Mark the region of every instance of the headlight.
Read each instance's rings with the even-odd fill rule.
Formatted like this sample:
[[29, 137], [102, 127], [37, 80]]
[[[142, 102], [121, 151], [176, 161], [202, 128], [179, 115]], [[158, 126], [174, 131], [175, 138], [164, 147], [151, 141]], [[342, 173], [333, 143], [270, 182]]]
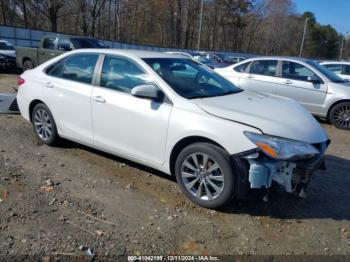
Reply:
[[275, 159], [284, 160], [290, 160], [305, 159], [310, 158], [320, 153], [313, 145], [304, 142], [272, 136], [259, 134], [245, 131], [244, 134], [255, 144], [266, 154], [271, 157]]

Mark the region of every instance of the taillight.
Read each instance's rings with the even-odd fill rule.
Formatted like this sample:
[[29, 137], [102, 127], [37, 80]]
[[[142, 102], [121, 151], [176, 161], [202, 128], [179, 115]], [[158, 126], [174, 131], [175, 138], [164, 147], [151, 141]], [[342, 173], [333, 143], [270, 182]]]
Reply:
[[20, 86], [25, 83], [25, 80], [23, 78], [19, 77], [17, 81], [18, 86]]

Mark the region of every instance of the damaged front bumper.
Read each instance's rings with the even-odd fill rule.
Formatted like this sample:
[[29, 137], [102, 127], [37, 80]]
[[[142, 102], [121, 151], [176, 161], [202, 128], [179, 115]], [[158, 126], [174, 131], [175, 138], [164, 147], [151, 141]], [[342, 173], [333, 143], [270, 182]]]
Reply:
[[309, 159], [304, 159], [292, 161], [278, 160], [271, 158], [258, 149], [254, 151], [247, 152], [245, 155], [241, 155], [232, 159], [238, 163], [239, 163], [240, 183], [240, 191], [241, 196], [243, 191], [247, 194], [247, 190], [242, 190], [242, 187], [248, 187], [251, 189], [260, 189], [262, 188], [269, 189], [272, 185], [274, 181], [281, 186], [287, 192], [291, 193], [296, 192], [299, 196], [303, 196], [305, 189], [309, 182], [313, 172], [320, 169], [325, 169], [325, 165], [324, 154], [330, 142], [329, 140], [325, 142], [313, 145], [319, 150], [319, 154]]

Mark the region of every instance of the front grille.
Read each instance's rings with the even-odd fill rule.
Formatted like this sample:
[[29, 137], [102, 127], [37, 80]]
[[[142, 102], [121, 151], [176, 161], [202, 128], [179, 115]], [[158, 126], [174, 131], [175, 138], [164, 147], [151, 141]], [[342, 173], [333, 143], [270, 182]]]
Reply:
[[11, 104], [9, 108], [9, 110], [14, 112], [18, 112], [19, 110], [18, 104], [16, 99], [14, 99], [14, 100]]

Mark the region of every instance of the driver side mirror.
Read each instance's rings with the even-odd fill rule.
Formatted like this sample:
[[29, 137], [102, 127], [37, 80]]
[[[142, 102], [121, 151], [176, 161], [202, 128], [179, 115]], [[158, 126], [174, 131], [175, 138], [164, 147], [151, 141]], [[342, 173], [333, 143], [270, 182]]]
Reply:
[[307, 82], [311, 82], [312, 83], [317, 84], [321, 83], [321, 80], [316, 76], [310, 76], [308, 77], [307, 78]]
[[135, 96], [136, 97], [143, 98], [147, 98], [156, 101], [161, 101], [163, 98], [164, 97], [161, 91], [154, 85], [150, 84], [146, 84], [144, 85], [140, 85], [135, 87], [131, 90], [131, 94]]

